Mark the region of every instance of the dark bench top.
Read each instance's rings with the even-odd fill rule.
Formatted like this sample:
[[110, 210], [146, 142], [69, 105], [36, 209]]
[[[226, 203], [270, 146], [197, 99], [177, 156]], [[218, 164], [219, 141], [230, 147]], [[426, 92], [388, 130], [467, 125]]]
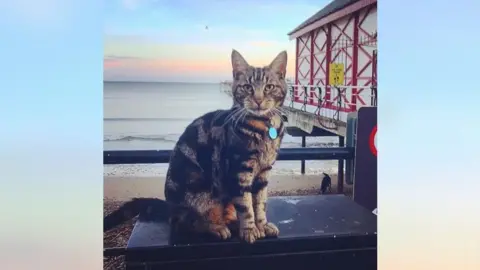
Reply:
[[[148, 260], [147, 256], [159, 260], [204, 258], [214, 254], [218, 256], [230, 256], [272, 253], [279, 253], [312, 250], [318, 250], [376, 248], [376, 242], [377, 220], [375, 215], [343, 195], [319, 195], [317, 196], [286, 196], [269, 198], [267, 205], [267, 216], [269, 220], [277, 225], [280, 231], [279, 239], [262, 239], [252, 245], [241, 243], [235, 239], [221, 242], [217, 241], [213, 243], [205, 238], [189, 236], [171, 236], [168, 224], [164, 223], [137, 221], [128, 243], [126, 251], [137, 255], [131, 256], [127, 255], [127, 260]], [[155, 255], [149, 253], [153, 251]]]
[[[349, 198], [342, 195], [320, 195], [318, 196], [288, 196], [272, 197], [268, 200], [267, 207], [267, 216], [269, 221], [277, 225], [280, 231], [279, 239], [302, 237], [333, 235], [351, 235], [376, 234], [376, 216], [369, 211], [355, 203]], [[167, 223], [145, 222], [138, 221], [136, 224], [128, 243], [127, 248], [157, 246], [168, 246], [170, 238], [169, 227]]]

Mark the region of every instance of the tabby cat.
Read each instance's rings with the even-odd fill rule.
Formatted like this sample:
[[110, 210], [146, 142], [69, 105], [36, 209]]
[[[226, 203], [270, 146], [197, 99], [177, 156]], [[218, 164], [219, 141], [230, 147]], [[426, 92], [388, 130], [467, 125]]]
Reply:
[[170, 222], [172, 229], [211, 234], [221, 239], [231, 238], [232, 231], [237, 232], [240, 239], [249, 243], [264, 237], [278, 236], [279, 230], [275, 225], [267, 221], [266, 216], [267, 186], [269, 173], [276, 159], [284, 133], [284, 128], [280, 111], [288, 90], [285, 80], [287, 60], [287, 54], [284, 50], [266, 67], [251, 67], [238, 51], [233, 50], [231, 56], [233, 71], [233, 83], [232, 87], [233, 105], [230, 110], [219, 110], [208, 113], [194, 120], [185, 130], [179, 139], [172, 153], [166, 178], [165, 189], [166, 201], [149, 198], [137, 198], [125, 204], [104, 219], [104, 232], [140, 213], [155, 212], [159, 211], [164, 218]]

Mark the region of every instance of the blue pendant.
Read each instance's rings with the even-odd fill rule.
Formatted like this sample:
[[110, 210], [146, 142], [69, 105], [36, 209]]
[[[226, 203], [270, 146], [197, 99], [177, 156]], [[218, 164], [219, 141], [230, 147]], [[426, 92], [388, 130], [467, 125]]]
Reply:
[[274, 127], [270, 127], [268, 131], [269, 137], [274, 140], [275, 139], [279, 136], [278, 135], [277, 131]]

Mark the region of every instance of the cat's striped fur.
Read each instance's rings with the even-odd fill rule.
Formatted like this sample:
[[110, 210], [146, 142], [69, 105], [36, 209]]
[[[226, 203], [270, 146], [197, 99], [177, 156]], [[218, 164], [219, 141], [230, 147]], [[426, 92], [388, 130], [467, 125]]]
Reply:
[[[267, 186], [269, 173], [276, 159], [284, 133], [284, 127], [281, 116], [280, 110], [287, 93], [285, 78], [287, 59], [287, 52], [281, 52], [270, 65], [260, 68], [251, 67], [238, 52], [233, 49], [232, 53], [233, 81], [233, 107], [229, 110], [220, 110], [208, 113], [196, 119], [184, 131], [173, 150], [165, 183], [165, 201], [153, 199], [137, 199], [124, 205], [118, 210], [105, 218], [104, 230], [108, 230], [123, 221], [141, 212], [158, 210], [167, 211], [172, 228], [209, 233], [223, 239], [231, 237], [232, 230], [238, 231], [239, 238], [251, 244], [257, 239], [267, 236], [276, 236], [279, 232], [277, 227], [266, 219]], [[278, 133], [278, 137], [272, 140], [268, 135], [268, 127], [274, 127]]]

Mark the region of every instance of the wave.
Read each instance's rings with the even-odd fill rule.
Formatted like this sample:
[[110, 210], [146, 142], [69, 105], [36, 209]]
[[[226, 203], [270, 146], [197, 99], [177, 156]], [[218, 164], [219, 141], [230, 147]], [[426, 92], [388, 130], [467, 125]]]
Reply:
[[107, 121], [166, 121], [170, 122], [185, 121], [191, 121], [194, 119], [192, 118], [176, 118], [164, 117], [160, 117], [140, 118], [136, 118], [132, 117], [126, 118], [116, 118], [113, 117], [109, 118], [105, 118], [102, 120]]
[[173, 142], [177, 142], [179, 135], [180, 134], [167, 134], [165, 135], [109, 135], [111, 136], [105, 135], [104, 138], [104, 142], [107, 141], [134, 141], [132, 140], [141, 141], [154, 141]]

